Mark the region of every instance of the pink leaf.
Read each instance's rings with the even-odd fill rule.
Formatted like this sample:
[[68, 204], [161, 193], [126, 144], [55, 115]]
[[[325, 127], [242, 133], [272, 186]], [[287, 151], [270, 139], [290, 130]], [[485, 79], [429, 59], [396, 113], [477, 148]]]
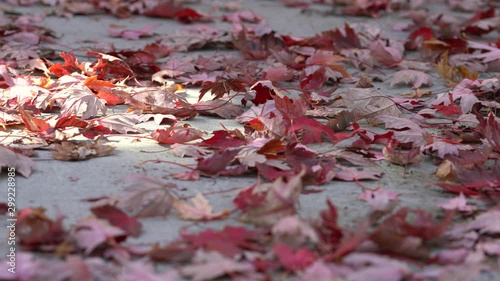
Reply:
[[390, 46], [380, 40], [370, 44], [370, 49], [374, 58], [380, 63], [388, 67], [393, 67], [400, 63], [403, 59], [404, 46], [400, 42], [390, 41]]
[[126, 236], [126, 232], [119, 228], [115, 227], [111, 225], [106, 221], [91, 217], [83, 220], [77, 223], [74, 228], [72, 236], [76, 243], [80, 248], [84, 249], [87, 255], [93, 252], [98, 246], [103, 245], [106, 241], [113, 242], [117, 239], [121, 239]]
[[127, 30], [129, 29], [122, 30], [115, 28], [112, 27], [108, 28], [108, 33], [109, 33], [111, 37], [121, 37], [125, 39], [132, 40], [137, 40], [141, 38], [142, 37], [147, 37], [151, 36], [151, 31], [157, 27], [161, 25], [159, 24], [150, 24], [148, 25], [147, 25], [141, 29], [137, 30]]
[[28, 157], [11, 149], [0, 144], [0, 169], [8, 168], [7, 172], [14, 173], [18, 172], [25, 177], [30, 177], [32, 170], [36, 163]]
[[194, 140], [201, 139], [202, 132], [193, 128], [191, 128], [189, 124], [183, 124], [177, 123], [172, 125], [166, 129], [158, 129], [151, 134], [152, 138], [160, 143], [165, 144], [170, 144], [183, 143], [188, 142]]
[[424, 72], [415, 70], [402, 70], [393, 74], [393, 77], [391, 81], [390, 86], [391, 87], [398, 84], [410, 84], [414, 88], [419, 88], [424, 85], [428, 86], [432, 86], [432, 77], [428, 74]]
[[273, 253], [277, 256], [280, 263], [285, 269], [292, 271], [302, 270], [312, 264], [317, 258], [316, 254], [310, 250], [306, 248], [302, 248], [296, 251], [284, 244], [278, 243], [273, 248]]
[[460, 195], [447, 201], [442, 203], [438, 203], [437, 206], [440, 207], [445, 210], [448, 210], [453, 211], [451, 210], [459, 211], [465, 213], [470, 213], [474, 212], [477, 208], [468, 204], [466, 199], [463, 193], [460, 193]]
[[174, 208], [178, 211], [181, 218], [186, 220], [199, 221], [206, 221], [222, 219], [229, 215], [230, 211], [226, 210], [218, 213], [213, 213], [212, 207], [206, 198], [200, 192], [191, 200], [191, 204], [184, 202], [178, 200], [174, 202]]

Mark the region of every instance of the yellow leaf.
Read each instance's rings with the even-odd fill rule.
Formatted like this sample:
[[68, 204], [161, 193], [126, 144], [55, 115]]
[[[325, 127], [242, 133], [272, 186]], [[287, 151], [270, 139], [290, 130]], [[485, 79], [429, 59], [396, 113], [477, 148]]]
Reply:
[[449, 53], [445, 52], [442, 57], [440, 61], [435, 65], [435, 68], [438, 73], [447, 86], [452, 87], [456, 86], [458, 84], [465, 78], [472, 80], [476, 80], [478, 77], [478, 73], [474, 71], [470, 71], [467, 67], [463, 66], [458, 66], [458, 67], [448, 64], [448, 54]]
[[457, 172], [456, 168], [454, 164], [448, 160], [444, 160], [439, 166], [436, 171], [436, 175], [439, 179], [444, 180], [450, 180], [456, 177]]

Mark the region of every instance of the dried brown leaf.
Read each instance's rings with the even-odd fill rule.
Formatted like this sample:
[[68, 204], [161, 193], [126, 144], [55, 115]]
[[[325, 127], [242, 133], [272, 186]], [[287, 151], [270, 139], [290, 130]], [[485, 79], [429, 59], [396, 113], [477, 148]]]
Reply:
[[96, 157], [100, 157], [110, 155], [115, 148], [111, 146], [104, 144], [108, 141], [103, 138], [99, 138], [94, 141], [76, 142], [78, 141], [62, 141], [61, 143], [55, 144], [55, 147], [52, 153], [53, 158], [58, 160], [67, 161], [77, 161], [84, 160]]

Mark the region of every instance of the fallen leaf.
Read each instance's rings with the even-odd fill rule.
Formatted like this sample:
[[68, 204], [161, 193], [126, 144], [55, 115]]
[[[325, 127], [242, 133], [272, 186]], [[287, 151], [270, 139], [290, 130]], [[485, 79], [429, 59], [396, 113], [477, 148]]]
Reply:
[[340, 95], [344, 106], [351, 108], [354, 115], [366, 118], [377, 120], [377, 117], [381, 115], [388, 115], [396, 117], [401, 117], [401, 112], [394, 101], [389, 97], [383, 94], [379, 90], [368, 88], [367, 89], [361, 88], [352, 88]]
[[427, 86], [432, 86], [432, 77], [428, 74], [424, 72], [415, 70], [401, 70], [393, 74], [393, 78], [391, 80], [390, 87], [400, 84], [410, 84], [414, 88], [419, 88], [424, 85]]
[[436, 176], [437, 177], [442, 180], [450, 180], [455, 178], [457, 174], [457, 169], [455, 166], [452, 162], [448, 160], [444, 160], [438, 167], [435, 172]]
[[125, 188], [123, 193], [115, 197], [112, 197], [110, 202], [130, 215], [138, 218], [145, 217], [166, 216], [170, 210], [173, 204], [174, 199], [168, 189], [176, 185], [168, 183], [164, 183], [153, 177], [142, 175], [133, 175], [119, 180], [131, 184], [126, 188]]
[[151, 32], [153, 30], [160, 25], [158, 24], [149, 24], [140, 29], [136, 30], [132, 30], [128, 29], [121, 30], [117, 28], [111, 27], [108, 28], [108, 34], [112, 37], [119, 37], [130, 40], [137, 40], [143, 37], [148, 37], [152, 35]]
[[204, 158], [197, 159], [197, 165], [196, 170], [206, 175], [219, 175], [228, 173], [231, 174], [231, 172], [242, 173], [246, 171], [246, 167], [240, 165], [232, 168], [231, 169], [230, 165], [235, 159], [235, 158], [239, 152], [239, 149], [224, 149], [214, 153], [212, 156]]
[[224, 79], [220, 78], [214, 82], [207, 81], [203, 83], [198, 100], [199, 102], [209, 90], [214, 97], [214, 99], [218, 99], [222, 98], [226, 94], [230, 94], [231, 91], [237, 92], [245, 92], [246, 90], [245, 86], [241, 80], [237, 79]]
[[391, 40], [388, 40], [388, 42], [383, 42], [379, 39], [378, 41], [370, 43], [370, 50], [374, 58], [380, 63], [385, 66], [389, 67], [393, 67], [400, 63], [403, 59], [404, 48], [402, 44], [399, 42]]
[[197, 234], [181, 233], [181, 240], [177, 241], [177, 245], [187, 243], [186, 247], [193, 249], [215, 252], [219, 253], [228, 258], [235, 258], [246, 251], [260, 251], [262, 250], [259, 242], [261, 238], [266, 238], [267, 236], [262, 232], [241, 227], [225, 226], [223, 229], [216, 231], [212, 229], [207, 229]]
[[153, 265], [141, 260], [137, 261], [129, 261], [122, 266], [119, 276], [111, 277], [109, 278], [118, 278], [115, 280], [122, 281], [131, 281], [135, 280], [150, 281], [176, 281], [181, 279], [177, 270], [167, 270], [164, 272], [159, 274], [154, 271]]
[[439, 182], [435, 184], [450, 192], [459, 193], [463, 193], [466, 195], [477, 195], [481, 193], [498, 193], [500, 184], [500, 164], [495, 166], [489, 167], [474, 166], [469, 169], [457, 169], [457, 174], [455, 182]]
[[8, 172], [12, 172], [14, 168], [14, 170], [19, 173], [25, 177], [29, 177], [31, 175], [33, 167], [35, 167], [35, 162], [28, 157], [22, 154], [18, 153], [11, 149], [1, 144], [0, 145], [0, 170], [7, 167]]
[[84, 250], [87, 255], [91, 254], [96, 248], [105, 244], [106, 243], [110, 243], [107, 245], [112, 245], [117, 242], [117, 240], [123, 239], [126, 235], [126, 231], [116, 227], [110, 225], [107, 221], [91, 217], [85, 219], [78, 222], [73, 228], [71, 236], [78, 247]]
[[274, 239], [280, 242], [293, 247], [299, 247], [304, 246], [307, 242], [317, 243], [319, 239], [317, 234], [313, 228], [305, 222], [301, 220], [298, 216], [289, 216], [283, 218], [273, 226], [271, 231]]
[[371, 206], [372, 210], [381, 211], [388, 210], [391, 201], [397, 201], [400, 193], [390, 190], [381, 188], [377, 188], [375, 191], [369, 190], [364, 191], [363, 193], [358, 196], [358, 199], [365, 201]]
[[361, 49], [362, 47], [359, 36], [358, 35], [356, 31], [346, 22], [344, 25], [344, 32], [338, 28], [330, 32], [326, 32], [327, 35], [332, 37], [334, 41], [334, 45], [337, 49], [354, 48]]
[[201, 139], [203, 132], [193, 128], [191, 128], [189, 124], [175, 123], [170, 126], [169, 128], [165, 129], [158, 129], [150, 135], [151, 137], [157, 141], [162, 144], [172, 144], [183, 143], [199, 139]]
[[215, 279], [227, 275], [236, 276], [242, 274], [243, 276], [246, 274], [255, 274], [254, 268], [250, 262], [246, 261], [237, 261], [223, 256], [216, 252], [207, 252], [199, 250], [196, 254], [191, 265], [186, 265], [180, 268], [181, 275], [188, 277], [194, 281], [206, 281]]
[[436, 72], [440, 75], [441, 79], [445, 82], [446, 85], [452, 87], [457, 85], [461, 81], [465, 78], [472, 80], [476, 80], [478, 77], [478, 73], [470, 70], [465, 66], [453, 66], [449, 64], [448, 59], [448, 53], [446, 52], [435, 66]]
[[398, 147], [398, 142], [394, 140], [390, 140], [383, 149], [382, 152], [386, 160], [397, 165], [406, 166], [410, 164], [415, 164], [421, 162], [420, 153], [420, 147], [414, 147], [409, 150], [402, 150], [401, 147]]
[[251, 191], [253, 196], [265, 196], [262, 201], [255, 202], [253, 206], [247, 206], [246, 212], [239, 217], [241, 221], [258, 225], [272, 225], [284, 217], [295, 214], [296, 212], [295, 206], [302, 188], [302, 176], [306, 173], [303, 169], [301, 172], [294, 176], [287, 178], [279, 178], [271, 183], [265, 183], [255, 186]]
[[292, 133], [298, 134], [298, 132], [301, 132], [301, 144], [322, 143], [323, 141], [323, 134], [334, 144], [338, 142], [334, 132], [331, 128], [325, 125], [314, 119], [309, 118], [305, 117], [300, 117], [293, 121], [292, 125], [289, 129], [289, 132], [294, 132]]
[[86, 160], [91, 158], [107, 156], [111, 154], [115, 148], [106, 144], [107, 140], [100, 137], [93, 141], [63, 141], [60, 143], [55, 144], [54, 150], [52, 152], [52, 157], [55, 159], [65, 161], [77, 161]]
[[192, 104], [193, 108], [203, 115], [216, 115], [226, 119], [231, 119], [243, 113], [243, 109], [240, 106], [236, 105], [229, 101], [221, 100], [211, 100], [209, 101], [199, 102], [195, 104]]
[[340, 180], [347, 181], [371, 180], [377, 180], [382, 176], [383, 172], [373, 171], [363, 170], [362, 168], [358, 169], [339, 166], [337, 167], [340, 168], [336, 171], [335, 178]]
[[281, 265], [286, 269], [290, 271], [295, 271], [302, 270], [312, 264], [316, 261], [318, 257], [316, 256], [314, 252], [306, 248], [302, 248], [295, 251], [290, 247], [284, 244], [279, 243], [274, 246], [272, 251], [277, 257]]
[[468, 204], [466, 199], [463, 193], [460, 193], [459, 196], [458, 196], [447, 201], [442, 203], [438, 203], [437, 206], [445, 210], [452, 211], [457, 211], [469, 214], [473, 213], [477, 208]]
[[19, 110], [20, 116], [26, 127], [29, 131], [36, 132], [43, 132], [48, 130], [52, 127], [46, 122], [46, 120], [34, 117], [32, 114], [20, 108]]
[[91, 208], [91, 212], [98, 218], [107, 220], [111, 225], [118, 227], [124, 230], [132, 236], [137, 237], [140, 235], [142, 229], [142, 225], [137, 219], [130, 217], [125, 213], [119, 209], [113, 206], [109, 205], [104, 205], [100, 206], [95, 206]]
[[184, 202], [178, 200], [174, 201], [173, 207], [178, 211], [181, 218], [186, 220], [199, 221], [203, 221], [218, 220], [223, 219], [229, 215], [230, 211], [226, 210], [218, 213], [213, 213], [212, 207], [208, 201], [203, 195], [202, 193], [197, 193], [197, 195], [191, 200], [191, 204]]
[[105, 106], [105, 102], [97, 97], [91, 92], [89, 88], [82, 86], [84, 87], [73, 86], [75, 87], [70, 87], [60, 92], [60, 94], [69, 95], [62, 106], [61, 115], [67, 116], [76, 115], [81, 117], [86, 120], [99, 115], [99, 110], [102, 114], [106, 114], [107, 109]]
[[20, 244], [27, 247], [33, 247], [35, 250], [37, 246], [43, 246], [56, 245], [64, 240], [66, 233], [63, 227], [63, 216], [59, 215], [55, 221], [46, 216], [44, 208], [25, 208], [18, 211], [16, 218], [17, 219], [16, 228], [18, 234], [17, 238]]
[[170, 146], [170, 151], [175, 155], [179, 157], [185, 157], [200, 158], [210, 153], [212, 151], [211, 150], [198, 146], [199, 145], [179, 144], [178, 143]]

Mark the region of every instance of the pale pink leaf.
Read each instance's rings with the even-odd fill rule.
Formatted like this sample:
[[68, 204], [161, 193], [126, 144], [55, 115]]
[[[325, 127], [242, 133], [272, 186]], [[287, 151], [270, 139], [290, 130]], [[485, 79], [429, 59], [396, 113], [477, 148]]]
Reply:
[[[0, 170], [4, 168], [8, 168], [7, 172], [19, 173], [25, 177], [30, 177], [32, 170], [35, 165], [34, 161], [28, 157], [22, 154], [18, 153], [11, 149], [5, 146], [0, 144]], [[9, 167], [16, 169], [13, 172]]]
[[225, 218], [230, 212], [228, 209], [218, 213], [214, 213], [212, 207], [206, 198], [199, 192], [195, 197], [191, 199], [191, 204], [182, 201], [176, 200], [173, 206], [178, 212], [181, 218], [186, 220], [199, 221], [205, 221], [221, 219]]
[[126, 235], [126, 231], [114, 226], [110, 225], [107, 221], [99, 219], [92, 217], [90, 217], [77, 223], [74, 227], [72, 234], [72, 236], [77, 246], [85, 250], [86, 255], [91, 254], [93, 250], [107, 241], [111, 241], [118, 237]]
[[358, 199], [365, 201], [371, 206], [373, 210], [386, 210], [390, 204], [390, 201], [397, 201], [400, 193], [390, 190], [380, 188], [374, 191], [367, 190], [358, 196]]
[[238, 261], [224, 257], [223, 255], [218, 252], [206, 252], [198, 249], [192, 263], [179, 268], [182, 275], [189, 278], [194, 281], [204, 281], [213, 280], [228, 274], [233, 276], [236, 274], [254, 274], [255, 270], [252, 264], [247, 261]]
[[466, 213], [470, 213], [474, 212], [477, 208], [468, 204], [466, 198], [463, 193], [460, 193], [460, 195], [447, 201], [442, 203], [438, 203], [437, 206], [440, 207], [445, 210], [453, 210], [462, 212]]
[[379, 40], [375, 42], [370, 44], [370, 49], [373, 57], [380, 63], [388, 67], [392, 67], [395, 66], [403, 60], [404, 46], [400, 42], [392, 41], [391, 39], [389, 46], [386, 45], [388, 44]]
[[393, 74], [393, 78], [391, 80], [390, 87], [400, 84], [408, 84], [415, 88], [419, 88], [424, 85], [427, 86], [432, 86], [432, 77], [428, 74], [424, 72], [415, 70], [401, 70]]
[[149, 24], [138, 30], [131, 30], [127, 29], [121, 30], [117, 28], [112, 27], [108, 28], [108, 34], [112, 37], [119, 37], [130, 40], [137, 40], [141, 38], [142, 37], [148, 37], [152, 35], [150, 32], [161, 24]]

